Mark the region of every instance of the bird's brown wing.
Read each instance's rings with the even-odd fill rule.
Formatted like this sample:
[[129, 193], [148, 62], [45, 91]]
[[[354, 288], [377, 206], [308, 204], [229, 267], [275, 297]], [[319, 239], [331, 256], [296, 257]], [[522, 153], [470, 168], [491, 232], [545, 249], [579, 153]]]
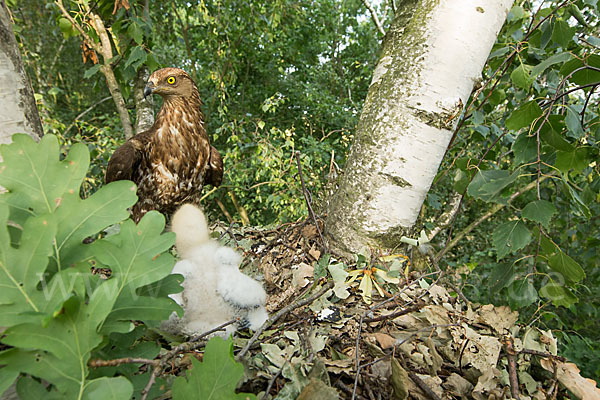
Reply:
[[107, 184], [113, 181], [122, 180], [132, 180], [134, 172], [138, 167], [143, 157], [146, 145], [149, 139], [150, 131], [148, 131], [137, 135], [127, 141], [114, 152], [108, 164], [104, 182]]
[[222, 183], [223, 173], [223, 164], [222, 157], [215, 147], [210, 146], [210, 152], [208, 168], [207, 172], [205, 176], [205, 182], [214, 186], [217, 187]]

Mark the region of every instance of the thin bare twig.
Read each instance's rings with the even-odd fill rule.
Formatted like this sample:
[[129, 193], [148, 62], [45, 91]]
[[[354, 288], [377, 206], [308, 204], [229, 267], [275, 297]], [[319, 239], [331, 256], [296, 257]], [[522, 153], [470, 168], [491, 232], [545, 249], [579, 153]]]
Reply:
[[375, 317], [363, 319], [363, 322], [369, 323], [372, 322], [376, 322], [388, 319], [393, 319], [403, 315], [409, 314], [409, 313], [420, 310], [424, 305], [414, 305], [416, 306], [405, 308], [403, 309], [393, 313], [385, 315], [381, 315], [377, 317]]
[[217, 332], [222, 331], [228, 326], [233, 324], [239, 321], [239, 319], [235, 318], [224, 323], [210, 330], [199, 335], [193, 337], [187, 341], [181, 344], [170, 351], [164, 356], [160, 359], [167, 361], [172, 358], [176, 355], [183, 352], [194, 350], [197, 343], [208, 336], [212, 334]]
[[72, 26], [79, 31], [79, 32], [83, 37], [86, 42], [93, 48], [93, 50], [101, 54], [102, 54], [102, 50], [101, 46], [92, 39], [83, 29], [80, 24], [76, 22], [69, 12], [66, 9], [63, 4], [62, 0], [56, 0], [55, 3], [58, 7], [64, 17], [68, 19]]
[[111, 366], [118, 366], [122, 364], [129, 364], [136, 363], [156, 365], [159, 363], [159, 360], [140, 358], [135, 358], [127, 357], [125, 358], [121, 358], [109, 360], [95, 359], [89, 361], [88, 366], [95, 368]]
[[196, 336], [176, 347], [167, 353], [160, 357], [160, 359], [153, 370], [151, 375], [146, 385], [141, 393], [141, 400], [146, 400], [151, 388], [155, 382], [157, 377], [160, 375], [170, 360], [175, 356], [180, 353], [193, 350], [201, 346], [200, 341], [211, 334], [222, 330], [226, 327], [238, 321], [238, 319], [233, 319], [214, 328], [206, 332]]
[[[393, 296], [379, 303], [374, 305], [366, 312], [360, 315], [359, 323], [355, 345], [355, 352], [356, 356], [355, 358], [356, 372], [352, 396], [352, 400], [356, 399], [356, 392], [358, 384], [358, 377], [363, 366], [360, 365], [360, 343], [363, 323], [366, 319], [365, 317], [371, 313], [376, 309], [392, 301], [413, 285], [418, 282], [424, 277], [436, 274], [440, 274], [434, 284], [430, 285], [430, 287], [434, 286], [443, 274], [442, 271], [435, 271], [435, 272], [424, 274], [414, 280]], [[430, 292], [428, 288], [421, 296], [404, 305], [405, 307], [413, 303], [424, 296], [426, 294]], [[407, 340], [411, 337], [411, 335]], [[367, 364], [366, 366], [371, 364]]]
[[146, 385], [142, 391], [141, 392], [141, 400], [146, 400], [151, 388], [155, 382], [158, 375], [159, 374], [160, 366], [156, 366], [158, 367], [155, 367]]
[[585, 114], [589, 101], [598, 85], [598, 84], [594, 86], [593, 86], [587, 96], [583, 107], [580, 113], [581, 117], [581, 125], [584, 130], [585, 128]]
[[560, 356], [551, 354], [552, 353], [543, 352], [535, 350], [527, 349], [523, 349], [518, 353], [523, 354], [528, 354], [546, 358], [555, 359], [564, 362], [568, 361], [565, 357]]
[[517, 353], [514, 348], [514, 342], [513, 338], [509, 335], [505, 335], [502, 341], [504, 345], [508, 360], [508, 368], [509, 380], [511, 391], [511, 397], [517, 400], [520, 400], [519, 387], [515, 357]]
[[381, 24], [375, 10], [371, 4], [366, 0], [362, 0], [363, 3], [368, 10], [377, 29], [381, 34], [385, 36], [386, 33]]
[[459, 193], [455, 192], [449, 201], [449, 208], [443, 213], [439, 217], [435, 224], [435, 228], [431, 230], [428, 236], [429, 241], [432, 241], [433, 239], [441, 230], [446, 228], [454, 218], [460, 209], [460, 205], [462, 200], [463, 195]]
[[296, 158], [298, 171], [303, 191], [304, 198], [308, 208], [309, 213], [318, 232], [322, 243], [323, 248], [327, 254], [328, 250], [327, 245], [321, 231], [319, 224], [317, 220], [314, 212], [312, 208], [308, 190], [306, 188], [301, 166], [300, 157], [300, 152], [296, 150], [295, 156]]
[[408, 375], [419, 388], [425, 392], [428, 397], [433, 400], [441, 400], [441, 398], [421, 379], [412, 371], [407, 369], [407, 373]]
[[268, 385], [262, 398], [262, 400], [266, 400], [272, 387], [277, 379], [282, 373], [283, 370], [287, 363], [288, 363], [289, 359], [286, 359], [279, 370], [278, 371], [276, 375], [275, 374], [271, 380], [270, 380]]
[[257, 340], [262, 333], [271, 326], [279, 319], [297, 308], [298, 308], [311, 303], [315, 300], [323, 295], [335, 285], [331, 280], [325, 284], [319, 291], [304, 299], [295, 301], [282, 309], [266, 321], [254, 334], [243, 349], [236, 355], [236, 359], [240, 359], [244, 357]]
[[96, 107], [102, 103], [110, 99], [112, 99], [112, 96], [108, 96], [96, 102], [75, 117], [72, 123], [67, 127], [63, 133], [63, 136], [67, 137], [66, 136], [70, 129], [74, 126], [77, 121], [91, 111]]
[[[442, 256], [457, 244], [465, 236], [483, 222], [495, 214], [500, 210], [505, 207], [505, 204], [495, 204], [490, 210], [475, 221], [470, 224], [455, 237], [448, 241], [444, 247], [436, 254], [434, 258], [436, 261], [440, 260]], [[507, 202], [509, 204], [516, 198], [526, 192], [536, 187], [538, 183], [537, 180], [531, 182], [516, 193], [512, 194]], [[540, 182], [549, 178], [549, 176], [540, 177]]]

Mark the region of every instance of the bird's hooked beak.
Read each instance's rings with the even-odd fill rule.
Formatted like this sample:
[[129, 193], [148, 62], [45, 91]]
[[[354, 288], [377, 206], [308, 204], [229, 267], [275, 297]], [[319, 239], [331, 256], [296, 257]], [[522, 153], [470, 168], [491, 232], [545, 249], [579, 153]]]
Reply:
[[145, 85], [143, 93], [145, 99], [147, 100], [147, 96], [151, 95], [153, 92], [155, 88], [155, 86], [153, 82], [150, 81]]

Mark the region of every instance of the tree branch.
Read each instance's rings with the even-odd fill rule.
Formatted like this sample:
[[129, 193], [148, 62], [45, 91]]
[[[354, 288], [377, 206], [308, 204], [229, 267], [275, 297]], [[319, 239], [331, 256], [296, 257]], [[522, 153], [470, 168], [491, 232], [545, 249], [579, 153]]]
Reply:
[[72, 25], [83, 37], [86, 42], [91, 46], [93, 50], [101, 54], [102, 54], [102, 50], [101, 46], [92, 39], [83, 29], [81, 25], [77, 23], [67, 10], [65, 8], [61, 0], [56, 0], [55, 3], [58, 7], [64, 17], [67, 18]]
[[[470, 224], [447, 244], [444, 248], [437, 253], [434, 258], [436, 262], [447, 252], [457, 244], [469, 233], [479, 225], [506, 206], [505, 204], [495, 204], [490, 210], [475, 221]], [[531, 182], [519, 191], [510, 196], [507, 204], [509, 204], [516, 198], [522, 194], [536, 187], [538, 183], [537, 179]], [[546, 180], [550, 176], [545, 176], [540, 178], [539, 182]]]
[[361, 0], [370, 13], [373, 21], [377, 29], [381, 34], [385, 36], [385, 31], [382, 26], [376, 13], [376, 12], [370, 3], [366, 0]]
[[109, 360], [95, 359], [89, 361], [88, 364], [90, 367], [95, 368], [111, 366], [118, 366], [122, 364], [126, 364], [137, 363], [145, 364], [158, 365], [159, 360], [155, 360], [140, 358], [135, 358], [127, 357], [125, 358], [121, 358]]
[[96, 107], [102, 103], [112, 98], [111, 96], [108, 96], [96, 102], [75, 117], [72, 123], [67, 127], [63, 133], [63, 136], [66, 136], [70, 129], [74, 126], [77, 121], [91, 111]]
[[133, 128], [130, 120], [128, 111], [119, 86], [110, 63], [113, 56], [111, 43], [103, 22], [99, 16], [94, 13], [90, 13], [93, 25], [101, 41], [101, 53], [103, 57], [103, 64], [101, 70], [105, 77], [109, 90], [114, 101], [123, 127], [123, 131], [126, 139], [133, 137]]
[[236, 355], [236, 359], [238, 360], [245, 356], [252, 346], [258, 339], [261, 334], [283, 316], [300, 307], [309, 304], [326, 293], [330, 289], [335, 285], [330, 281], [322, 287], [319, 291], [304, 299], [295, 301], [282, 309], [270, 318], [259, 328], [241, 351]]
[[55, 3], [64, 17], [68, 19], [74, 28], [83, 36], [84, 40], [93, 50], [102, 55], [103, 59], [103, 64], [101, 67], [101, 71], [105, 77], [109, 91], [113, 99], [122, 124], [124, 134], [127, 140], [133, 136], [133, 129], [120, 88], [111, 65], [111, 61], [113, 56], [110, 39], [101, 18], [96, 14], [89, 12], [92, 25], [100, 40], [99, 44], [91, 38], [83, 28], [70, 14], [63, 5], [62, 0], [56, 0]]
[[448, 226], [454, 218], [460, 209], [460, 206], [463, 195], [459, 193], [455, 192], [449, 202], [450, 206], [444, 213], [440, 215], [440, 216], [436, 222], [435, 228], [431, 230], [430, 234], [428, 236], [430, 243], [436, 235], [442, 230]]
[[328, 252], [328, 248], [322, 233], [314, 212], [312, 208], [308, 190], [306, 188], [301, 166], [300, 157], [300, 152], [296, 150], [295, 155], [297, 163], [298, 172], [300, 179], [306, 204], [310, 215], [321, 240], [322, 245], [325, 252]]

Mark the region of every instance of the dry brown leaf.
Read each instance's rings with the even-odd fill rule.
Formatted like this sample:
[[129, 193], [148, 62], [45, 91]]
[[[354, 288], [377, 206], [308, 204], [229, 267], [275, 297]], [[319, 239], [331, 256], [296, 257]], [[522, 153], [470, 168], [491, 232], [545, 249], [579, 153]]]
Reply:
[[[556, 375], [560, 383], [573, 393], [578, 398], [582, 400], [600, 400], [600, 389], [597, 388], [596, 382], [591, 379], [585, 378], [580, 375], [580, 370], [575, 364], [553, 360], [556, 364]], [[544, 369], [554, 374], [555, 369], [552, 360], [546, 358], [540, 360], [540, 363]]]
[[449, 391], [451, 395], [460, 397], [465, 399], [469, 398], [470, 394], [473, 390], [473, 386], [470, 382], [459, 375], [453, 372], [446, 380], [443, 385], [445, 389]]
[[309, 253], [315, 260], [319, 260], [321, 253], [316, 247], [314, 244], [310, 250], [309, 249]]
[[316, 227], [313, 225], [306, 225], [302, 230], [302, 236], [303, 236], [307, 239], [311, 239], [316, 238], [318, 233]]
[[382, 349], [386, 349], [394, 347], [396, 340], [395, 338], [389, 335], [384, 333], [379, 332], [372, 335], [376, 340]]
[[304, 388], [297, 398], [297, 400], [331, 400], [340, 399], [339, 394], [337, 390], [327, 385], [320, 380], [313, 378], [311, 380]]
[[347, 358], [349, 359], [333, 360], [324, 360], [325, 365], [327, 366], [327, 370], [332, 373], [337, 374], [345, 373], [351, 375], [352, 368], [353, 364], [353, 359]]
[[392, 360], [392, 372], [391, 381], [395, 400], [404, 400], [408, 398], [408, 387], [411, 382], [406, 371], [394, 357]]
[[389, 379], [392, 373], [392, 366], [391, 360], [385, 360], [375, 364], [370, 367], [371, 374], [375, 375], [377, 378], [382, 379]]
[[436, 305], [431, 305], [423, 308], [422, 310], [425, 314], [428, 321], [432, 324], [443, 325], [447, 325], [451, 323], [451, 319], [448, 312], [444, 307]]
[[302, 288], [308, 285], [310, 282], [309, 278], [313, 277], [313, 272], [314, 268], [306, 263], [301, 263], [293, 269], [293, 276], [292, 281], [293, 285], [298, 288]]
[[506, 333], [516, 322], [518, 318], [518, 311], [511, 311], [510, 307], [504, 306], [495, 307], [494, 305], [488, 304], [489, 305], [484, 305], [478, 310], [477, 310], [475, 322], [482, 323], [493, 328], [497, 333], [502, 334]]
[[494, 368], [487, 368], [479, 378], [475, 387], [472, 393], [473, 398], [477, 400], [488, 400], [488, 395], [498, 388], [501, 388], [502, 384], [500, 383], [501, 373], [498, 369]]
[[[497, 337], [485, 335], [481, 335], [474, 330], [469, 326], [465, 324], [462, 329], [452, 329], [451, 331], [454, 337], [454, 341], [459, 345], [457, 348], [462, 353], [461, 364], [464, 365], [470, 364], [479, 371], [483, 373], [491, 367], [497, 364], [501, 348], [500, 340]], [[464, 350], [463, 347], [466, 339], [469, 339]]]

